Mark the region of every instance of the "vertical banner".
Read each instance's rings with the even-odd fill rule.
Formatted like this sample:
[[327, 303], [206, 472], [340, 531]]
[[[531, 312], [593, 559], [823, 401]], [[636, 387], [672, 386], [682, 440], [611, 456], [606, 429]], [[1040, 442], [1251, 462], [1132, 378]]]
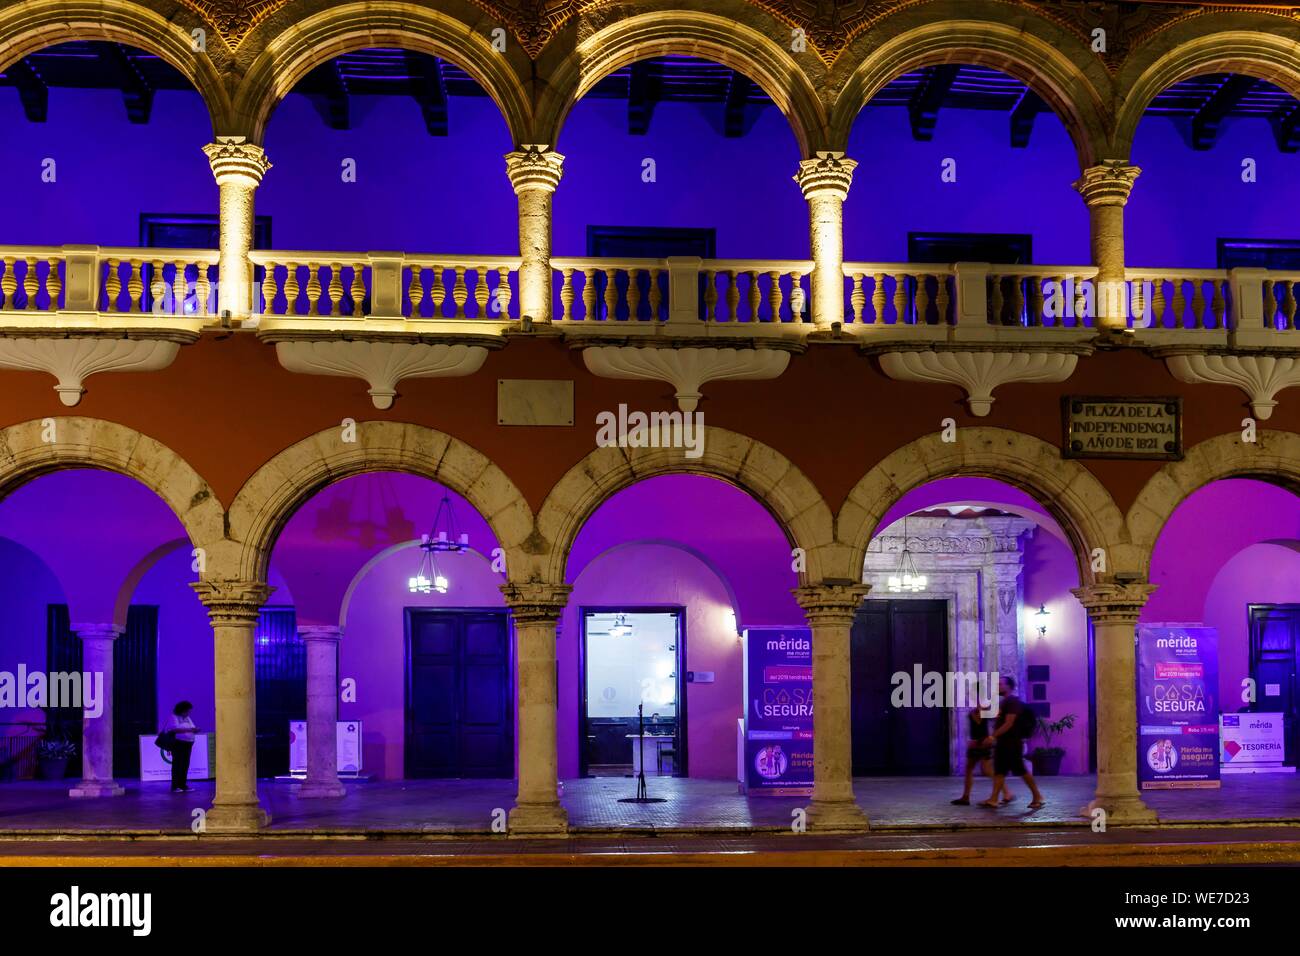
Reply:
[[743, 640], [745, 661], [744, 682], [745, 716], [744, 753], [746, 791], [755, 794], [786, 795], [811, 795], [813, 779], [813, 706], [811, 629], [804, 627], [759, 627], [745, 629]]
[[1215, 628], [1197, 624], [1151, 624], [1138, 626], [1138, 773], [1141, 789], [1219, 788], [1219, 721], [1217, 635]]

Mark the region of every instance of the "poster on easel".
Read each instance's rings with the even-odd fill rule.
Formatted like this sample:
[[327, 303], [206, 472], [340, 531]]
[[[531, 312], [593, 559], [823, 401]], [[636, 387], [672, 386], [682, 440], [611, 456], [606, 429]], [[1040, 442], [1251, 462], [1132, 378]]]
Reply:
[[1139, 624], [1137, 633], [1138, 773], [1141, 789], [1215, 788], [1220, 787], [1217, 629], [1201, 624], [1162, 624]]
[[744, 786], [748, 794], [786, 796], [811, 794], [813, 781], [813, 705], [811, 629], [804, 627], [753, 627], [744, 631]]

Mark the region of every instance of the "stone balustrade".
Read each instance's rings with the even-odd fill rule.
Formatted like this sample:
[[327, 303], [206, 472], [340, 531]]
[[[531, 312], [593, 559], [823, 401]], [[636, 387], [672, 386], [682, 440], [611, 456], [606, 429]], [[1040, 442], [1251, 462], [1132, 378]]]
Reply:
[[250, 253], [258, 292], [256, 302], [260, 316], [302, 317], [325, 320], [475, 320], [500, 322], [518, 318], [516, 287], [520, 260], [519, 256], [488, 256], [468, 257], [376, 252], [362, 253], [331, 253], [307, 251], [258, 251]]
[[846, 280], [845, 320], [855, 326], [914, 325], [946, 325], [954, 323], [953, 267], [944, 265], [925, 266], [922, 270], [910, 264], [847, 262], [842, 265]]
[[552, 270], [559, 278], [555, 294], [558, 299], [554, 317], [561, 321], [660, 321], [669, 318], [669, 259], [556, 258], [551, 259]]

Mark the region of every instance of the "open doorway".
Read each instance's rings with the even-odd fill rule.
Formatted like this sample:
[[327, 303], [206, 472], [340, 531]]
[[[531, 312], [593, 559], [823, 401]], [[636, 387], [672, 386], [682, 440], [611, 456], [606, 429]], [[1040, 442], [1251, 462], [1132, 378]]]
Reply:
[[1300, 672], [1300, 604], [1253, 604], [1248, 607], [1250, 627], [1250, 666], [1256, 689], [1256, 698], [1250, 709], [1255, 712], [1282, 714], [1286, 766], [1296, 766], [1300, 753], [1300, 705], [1297, 701], [1297, 677]]
[[[685, 639], [683, 608], [584, 608], [582, 614], [581, 700], [579, 715], [580, 773], [584, 776], [622, 776], [639, 774], [643, 761], [645, 775], [687, 776], [684, 679]], [[640, 732], [638, 706], [642, 709], [644, 733]]]

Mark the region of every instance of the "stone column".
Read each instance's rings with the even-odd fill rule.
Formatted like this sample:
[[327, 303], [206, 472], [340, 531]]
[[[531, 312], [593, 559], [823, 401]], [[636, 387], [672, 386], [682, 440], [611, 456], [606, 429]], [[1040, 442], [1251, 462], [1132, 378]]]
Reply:
[[206, 833], [231, 833], [255, 831], [269, 823], [269, 816], [259, 802], [257, 793], [254, 640], [259, 611], [273, 590], [259, 581], [202, 581], [192, 585], [207, 608], [214, 633], [214, 664], [216, 759], [216, 784], [213, 805], [206, 816]]
[[564, 157], [546, 145], [524, 144], [518, 150], [505, 155], [507, 173], [518, 198], [520, 250], [522, 260], [519, 272], [519, 314], [538, 322], [550, 321], [552, 277], [550, 262], [552, 230], [552, 196], [561, 178]]
[[815, 158], [801, 161], [795, 179], [809, 204], [811, 244], [811, 256], [815, 264], [811, 279], [811, 308], [813, 321], [819, 329], [829, 329], [833, 323], [843, 321], [844, 311], [843, 238], [843, 207], [857, 162], [846, 158], [843, 152], [818, 151]]
[[296, 790], [297, 796], [309, 798], [344, 796], [346, 792], [337, 775], [337, 745], [338, 693], [337, 659], [342, 630], [336, 626], [302, 626], [297, 631], [306, 645], [307, 665], [307, 778]]
[[556, 625], [571, 590], [569, 586], [528, 583], [503, 585], [502, 590], [514, 622], [516, 638], [518, 721], [518, 788], [516, 804], [509, 813], [508, 830], [511, 835], [542, 835], [567, 833], [567, 815], [558, 798], [556, 633]]
[[1157, 823], [1157, 816], [1140, 798], [1137, 780], [1137, 715], [1135, 658], [1136, 626], [1138, 615], [1156, 586], [1148, 584], [1107, 584], [1072, 589], [1075, 595], [1085, 607], [1094, 626], [1097, 746], [1098, 777], [1095, 798], [1087, 807], [1088, 813], [1100, 807], [1105, 810], [1107, 824]]
[[[114, 642], [124, 631], [123, 627], [111, 624], [73, 624], [72, 629], [82, 642], [82, 673], [98, 684], [102, 679], [98, 716], [87, 712], [83, 705], [82, 764], [82, 780], [68, 792], [73, 797], [101, 797], [123, 795], [124, 789], [113, 780], [113, 704]], [[88, 690], [83, 686], [83, 701]]]
[[1096, 165], [1087, 168], [1073, 186], [1082, 196], [1089, 209], [1092, 260], [1098, 271], [1094, 284], [1096, 311], [1096, 329], [1121, 330], [1127, 327], [1128, 299], [1125, 288], [1124, 207], [1140, 169], [1121, 160], [1104, 160]]
[[820, 830], [864, 830], [868, 828], [867, 816], [854, 800], [852, 774], [850, 668], [850, 630], [856, 613], [869, 589], [867, 584], [839, 583], [799, 587], [793, 592], [812, 629], [814, 720], [814, 786], [812, 800], [808, 808], [808, 821], [811, 827]]
[[253, 309], [253, 268], [248, 256], [253, 244], [255, 190], [263, 176], [271, 167], [262, 148], [247, 142], [244, 136], [217, 136], [216, 142], [203, 146], [219, 188], [219, 243], [218, 314], [229, 312], [232, 319], [241, 320], [249, 316]]

